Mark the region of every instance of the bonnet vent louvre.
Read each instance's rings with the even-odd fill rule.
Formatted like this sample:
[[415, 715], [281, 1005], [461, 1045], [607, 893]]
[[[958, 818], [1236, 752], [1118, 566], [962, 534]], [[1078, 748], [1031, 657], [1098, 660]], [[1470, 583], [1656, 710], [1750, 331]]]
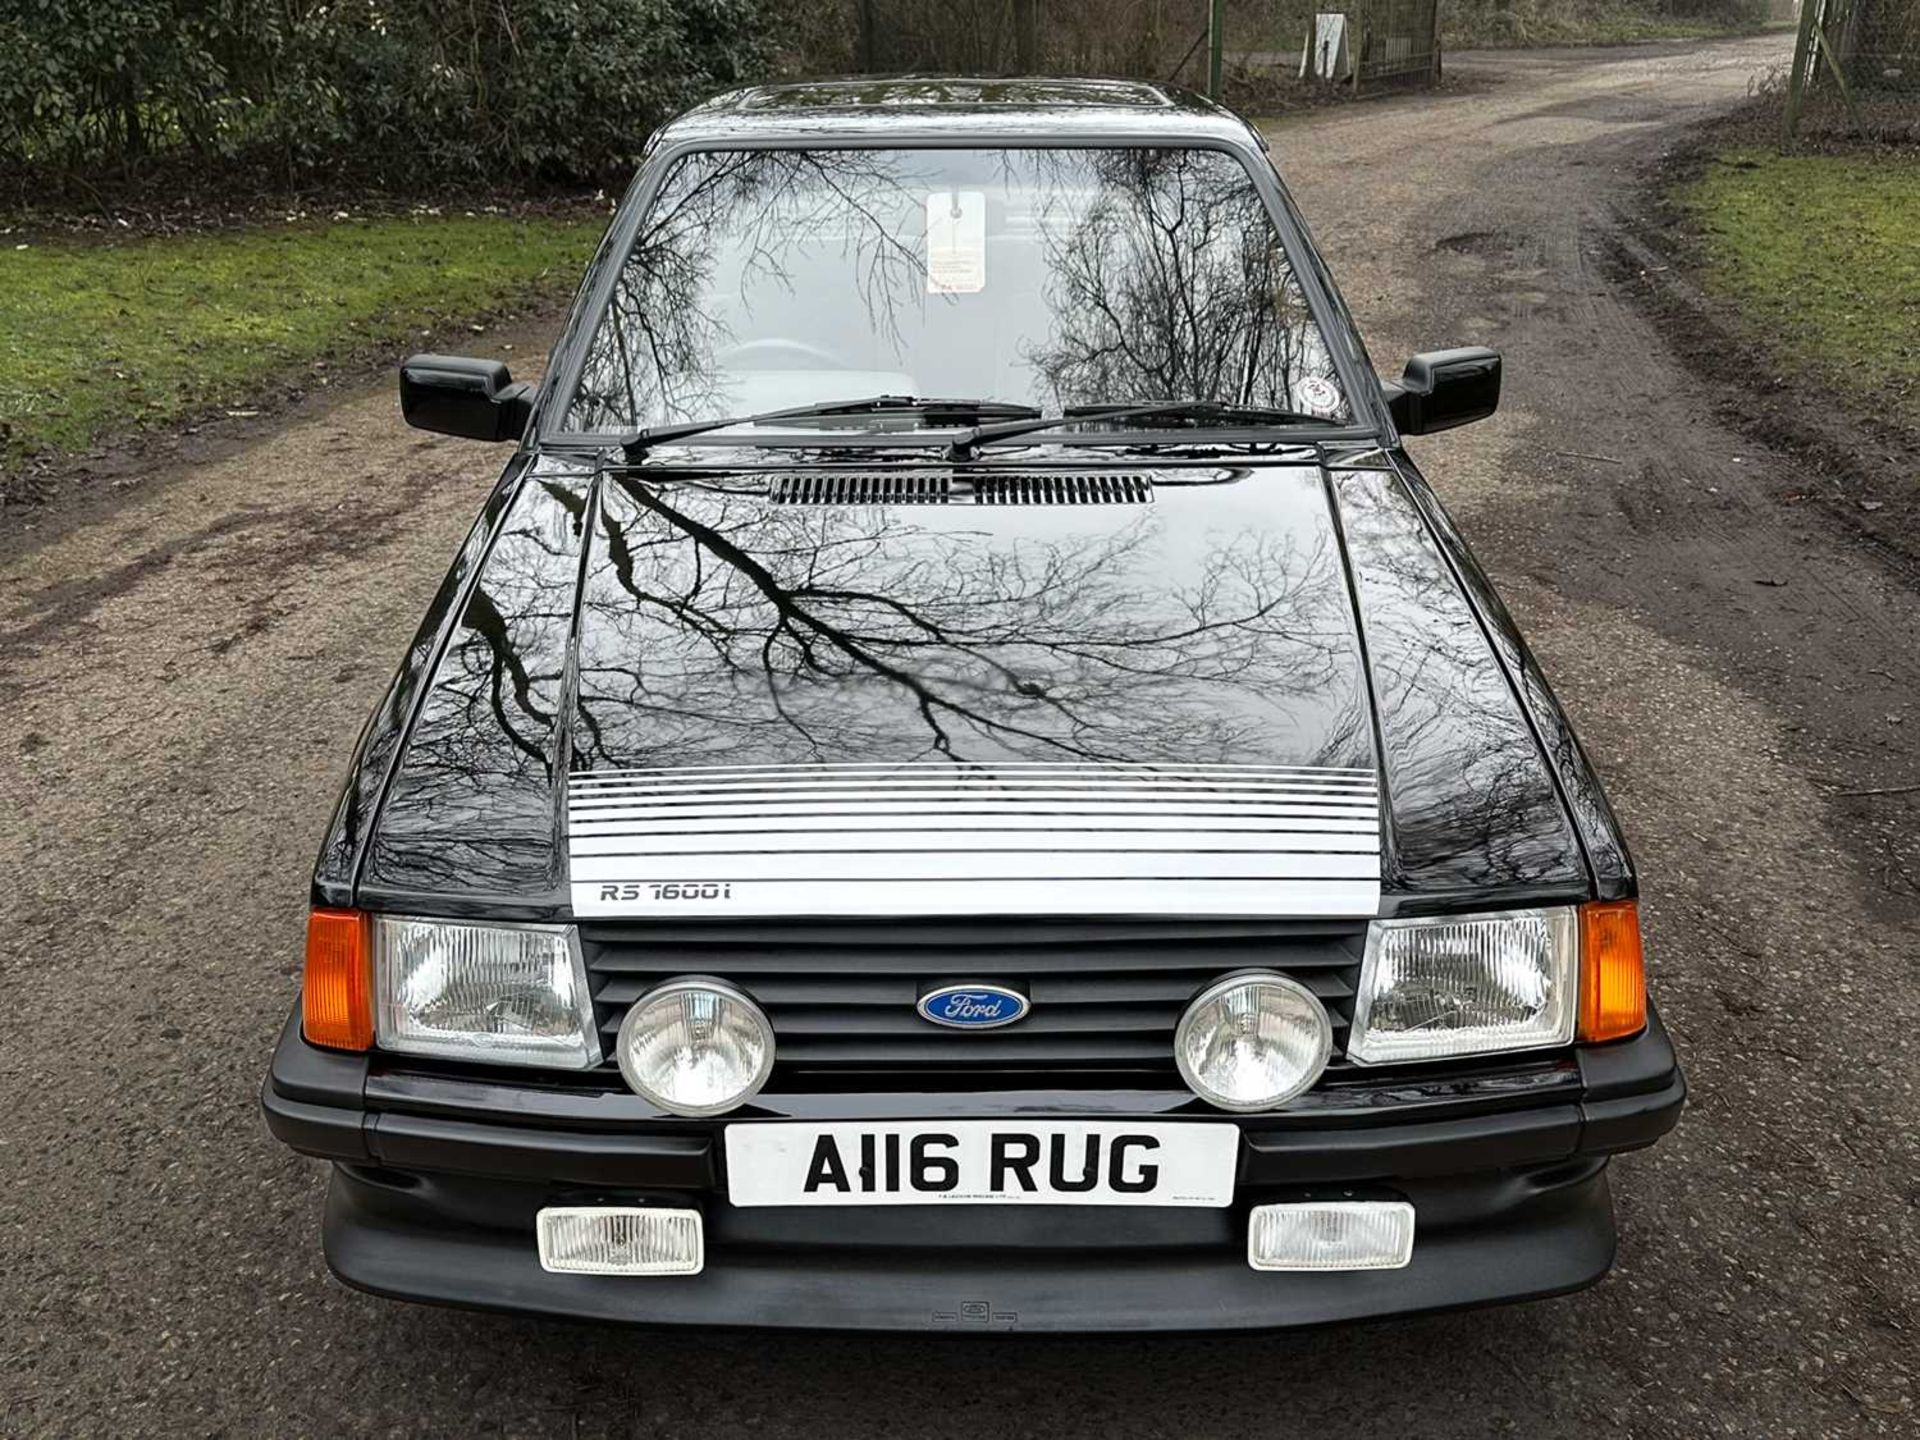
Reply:
[[975, 503], [1001, 505], [1145, 504], [1150, 501], [1153, 487], [1147, 476], [1136, 473], [1104, 474], [1018, 474], [982, 477], [975, 484]]
[[972, 476], [903, 472], [799, 472], [774, 475], [768, 485], [768, 502], [779, 505], [918, 504], [970, 504], [1007, 506], [1148, 504], [1153, 499], [1153, 482], [1148, 475], [1136, 472], [1082, 473], [1000, 473]]
[[797, 505], [854, 504], [948, 504], [952, 487], [951, 477], [943, 474], [870, 472], [866, 473], [828, 472], [784, 474], [773, 477], [768, 493], [771, 503]]

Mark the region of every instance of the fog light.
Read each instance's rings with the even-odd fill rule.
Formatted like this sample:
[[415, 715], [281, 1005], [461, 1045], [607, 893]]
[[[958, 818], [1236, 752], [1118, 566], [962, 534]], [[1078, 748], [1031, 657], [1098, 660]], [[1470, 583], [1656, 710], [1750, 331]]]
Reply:
[[538, 1251], [541, 1267], [552, 1273], [643, 1276], [694, 1275], [704, 1268], [703, 1218], [698, 1210], [645, 1207], [556, 1207], [542, 1209], [537, 1216]]
[[1257, 1206], [1250, 1213], [1248, 1236], [1248, 1264], [1257, 1271], [1328, 1271], [1398, 1269], [1410, 1262], [1415, 1226], [1414, 1208], [1407, 1202], [1291, 1202]]

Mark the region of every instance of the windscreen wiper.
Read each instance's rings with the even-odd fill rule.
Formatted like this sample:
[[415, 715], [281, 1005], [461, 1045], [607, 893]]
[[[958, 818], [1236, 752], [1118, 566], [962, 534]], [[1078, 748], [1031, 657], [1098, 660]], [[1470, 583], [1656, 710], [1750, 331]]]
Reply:
[[1068, 406], [1058, 416], [1025, 418], [975, 426], [970, 432], [955, 439], [948, 452], [955, 461], [970, 459], [976, 447], [1079, 422], [1153, 419], [1158, 418], [1250, 425], [1337, 424], [1326, 417], [1276, 408], [1212, 401], [1188, 400], [1139, 404], [1095, 404]]
[[968, 425], [992, 418], [1003, 423], [1034, 423], [1042, 412], [1030, 405], [982, 399], [934, 398], [885, 394], [855, 399], [822, 402], [734, 417], [721, 417], [643, 429], [621, 440], [625, 459], [630, 463], [641, 458], [655, 445], [736, 426], [753, 426], [785, 420], [849, 415], [905, 413], [919, 414], [927, 424], [938, 426]]

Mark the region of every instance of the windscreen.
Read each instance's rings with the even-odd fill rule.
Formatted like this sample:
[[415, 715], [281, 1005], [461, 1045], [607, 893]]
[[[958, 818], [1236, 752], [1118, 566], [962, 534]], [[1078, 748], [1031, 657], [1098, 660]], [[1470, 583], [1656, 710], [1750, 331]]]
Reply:
[[[594, 334], [564, 425], [571, 432], [617, 432], [881, 394], [1028, 404], [1050, 415], [1071, 406], [1190, 401], [1271, 407], [1343, 424], [1352, 417], [1322, 334], [1312, 319], [1281, 237], [1243, 164], [1229, 153], [1196, 148], [706, 150], [675, 161], [648, 209]], [[887, 423], [867, 416], [833, 422], [838, 429]]]

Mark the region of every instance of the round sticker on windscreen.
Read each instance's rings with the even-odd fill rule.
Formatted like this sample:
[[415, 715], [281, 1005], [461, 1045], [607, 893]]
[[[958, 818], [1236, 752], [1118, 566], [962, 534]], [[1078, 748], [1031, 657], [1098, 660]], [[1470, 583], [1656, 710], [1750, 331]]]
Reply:
[[1300, 406], [1307, 410], [1317, 412], [1337, 412], [1340, 407], [1340, 392], [1330, 379], [1318, 376], [1306, 376], [1296, 381], [1294, 388]]

